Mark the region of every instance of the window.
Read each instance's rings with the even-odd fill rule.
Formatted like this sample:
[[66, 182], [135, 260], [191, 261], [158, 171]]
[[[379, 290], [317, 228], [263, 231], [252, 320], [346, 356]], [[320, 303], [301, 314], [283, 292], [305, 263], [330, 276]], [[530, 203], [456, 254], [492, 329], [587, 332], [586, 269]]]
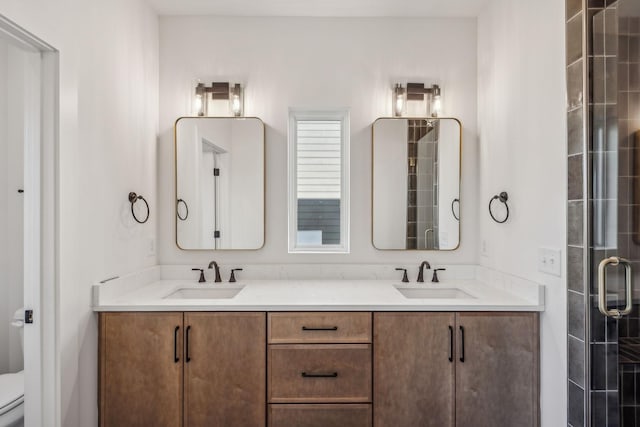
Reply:
[[321, 112], [290, 110], [289, 146], [289, 252], [334, 252], [345, 253], [349, 251], [349, 120], [347, 110]]

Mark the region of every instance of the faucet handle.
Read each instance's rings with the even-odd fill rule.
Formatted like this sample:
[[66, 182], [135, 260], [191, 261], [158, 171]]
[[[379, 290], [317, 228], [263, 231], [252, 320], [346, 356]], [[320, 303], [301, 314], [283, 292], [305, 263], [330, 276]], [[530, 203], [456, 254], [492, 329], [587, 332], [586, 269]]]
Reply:
[[198, 281], [199, 283], [203, 283], [206, 282], [204, 274], [204, 269], [194, 268], [192, 268], [192, 271], [200, 271], [200, 276]]
[[231, 269], [231, 273], [230, 277], [229, 282], [232, 283], [236, 282], [236, 280], [234, 272], [237, 271], [243, 271], [243, 269], [241, 268]]
[[439, 271], [446, 271], [446, 268], [436, 268], [438, 269], [434, 269], [433, 272], [432, 282], [434, 283], [438, 283], [439, 281], [439, 279], [437, 273]]
[[407, 283], [409, 282], [407, 274], [407, 269], [401, 268], [397, 268], [394, 270], [399, 271], [404, 271], [402, 281], [403, 283]]

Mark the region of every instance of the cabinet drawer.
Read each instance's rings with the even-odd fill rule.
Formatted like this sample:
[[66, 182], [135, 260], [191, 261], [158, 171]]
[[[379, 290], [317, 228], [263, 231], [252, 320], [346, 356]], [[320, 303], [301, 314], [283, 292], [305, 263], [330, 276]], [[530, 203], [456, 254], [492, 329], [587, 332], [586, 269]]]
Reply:
[[269, 343], [371, 343], [372, 315], [367, 312], [311, 312], [299, 313], [293, 312], [291, 313], [269, 313], [268, 322], [268, 335]]
[[371, 402], [372, 389], [371, 360], [371, 344], [344, 344], [328, 345], [321, 344], [317, 345], [269, 345], [269, 373], [268, 394], [270, 403], [327, 402], [339, 403], [344, 402]]
[[281, 404], [274, 404], [269, 406], [269, 427], [325, 427], [329, 426], [352, 427], [371, 427], [372, 423], [372, 409], [370, 404], [297, 404], [293, 405]]

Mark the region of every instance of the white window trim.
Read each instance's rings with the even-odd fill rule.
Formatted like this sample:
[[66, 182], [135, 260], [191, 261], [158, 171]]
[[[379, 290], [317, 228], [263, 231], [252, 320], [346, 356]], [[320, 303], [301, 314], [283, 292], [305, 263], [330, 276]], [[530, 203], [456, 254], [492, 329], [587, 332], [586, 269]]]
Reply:
[[[289, 253], [349, 253], [350, 231], [350, 146], [349, 109], [320, 110], [289, 109], [288, 155], [288, 245]], [[341, 187], [340, 220], [340, 244], [336, 245], [308, 246], [297, 247], [297, 122], [305, 120], [336, 120], [341, 122]]]

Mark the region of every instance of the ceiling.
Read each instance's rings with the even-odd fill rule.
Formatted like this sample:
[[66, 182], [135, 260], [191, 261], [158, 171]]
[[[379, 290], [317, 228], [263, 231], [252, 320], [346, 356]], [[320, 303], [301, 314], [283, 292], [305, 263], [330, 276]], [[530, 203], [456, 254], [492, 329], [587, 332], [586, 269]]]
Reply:
[[287, 16], [336, 17], [476, 17], [489, 0], [146, 0], [160, 15], [208, 15], [231, 16]]

